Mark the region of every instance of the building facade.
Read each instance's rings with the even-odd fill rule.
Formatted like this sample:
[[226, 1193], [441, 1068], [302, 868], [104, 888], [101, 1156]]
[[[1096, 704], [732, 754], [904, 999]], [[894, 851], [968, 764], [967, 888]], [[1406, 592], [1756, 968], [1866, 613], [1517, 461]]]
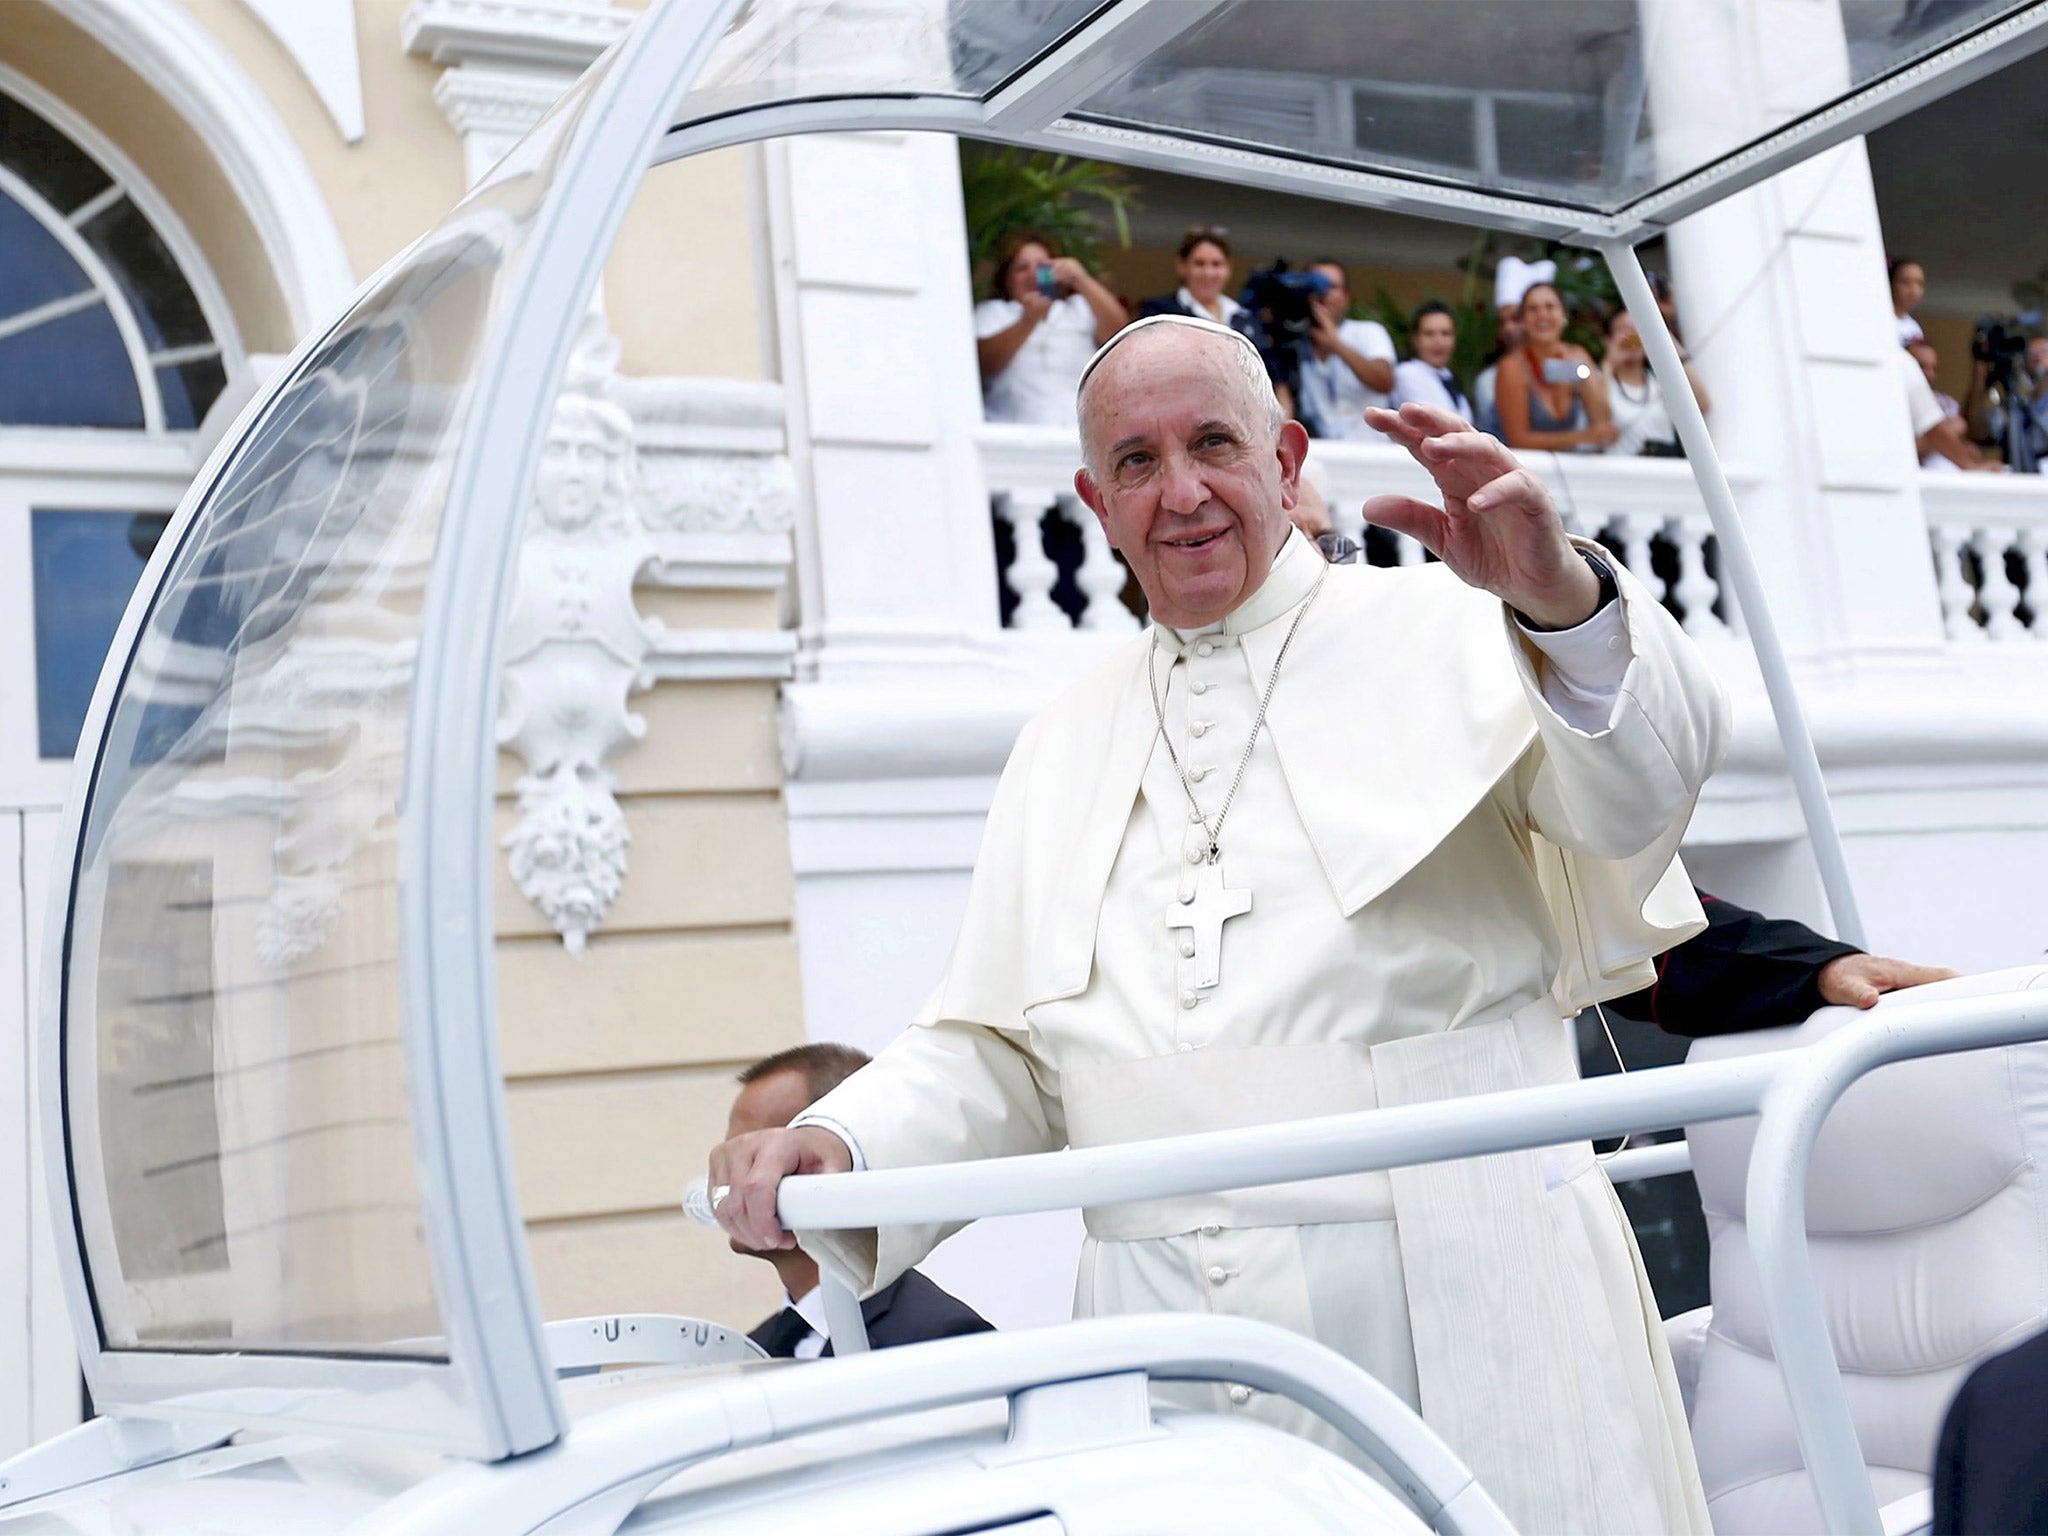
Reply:
[[[771, 1273], [682, 1219], [680, 1190], [722, 1131], [737, 1066], [808, 1037], [882, 1045], [915, 1009], [943, 966], [997, 771], [1029, 711], [1135, 629], [1119, 564], [1071, 493], [1072, 435], [982, 421], [957, 145], [936, 136], [879, 132], [783, 141], [659, 168], [644, 183], [570, 366], [538, 479], [507, 638], [498, 790], [500, 1039], [531, 1252], [549, 1316], [659, 1310], [749, 1323], [777, 1301]], [[534, 123], [634, 15], [607, 0], [15, 0], [0, 38], [0, 517], [17, 662], [0, 681], [0, 1114], [30, 1123], [29, 1044], [58, 806], [99, 659], [156, 535], [243, 401]], [[1813, 715], [1875, 947], [1972, 969], [2015, 963], [2048, 944], [2031, 877], [2048, 844], [2048, 489], [2032, 478], [1928, 475], [1915, 465], [1896, 373], [1877, 191], [1860, 141], [1672, 230], [1666, 254], [1722, 443]], [[1580, 459], [1544, 464], [1582, 531], [1603, 536], [1708, 648], [1738, 704], [1736, 749], [1697, 814], [1687, 856], [1703, 885], [1822, 924], [1827, 918], [1744, 634], [1689, 474], [1670, 461]], [[0, 1256], [0, 1336], [0, 1455], [61, 1428], [81, 1410], [28, 1135], [0, 1149]], [[317, 986], [342, 886], [365, 848], [292, 837], [290, 764], [254, 765], [222, 797], [258, 849], [246, 912], [216, 942], [249, 945], [282, 985]], [[957, 1238], [930, 1268], [1005, 1324], [1063, 1316], [1079, 1224], [1054, 1217], [991, 1224]], [[1677, 37], [1648, 65], [1650, 93], [1686, 90], [1688, 49], [1722, 48], [1767, 61], [1826, 55], [1811, 6], [1752, 0], [1727, 33]], [[1391, 448], [1322, 446], [1340, 517], [1414, 473]], [[218, 1123], [171, 1124], [136, 1178], [238, 1155]], [[344, 704], [373, 686], [378, 657], [340, 646], [300, 684]], [[138, 977], [130, 1002], [177, 1032], [176, 987]], [[1157, 243], [1125, 257], [1130, 272], [1163, 270]], [[1746, 112], [1775, 110], [1768, 67]], [[1397, 267], [1427, 266], [1427, 240], [1411, 241]], [[1065, 572], [1046, 550], [1063, 539], [1080, 553]], [[138, 1066], [138, 1096], [174, 1066]]]

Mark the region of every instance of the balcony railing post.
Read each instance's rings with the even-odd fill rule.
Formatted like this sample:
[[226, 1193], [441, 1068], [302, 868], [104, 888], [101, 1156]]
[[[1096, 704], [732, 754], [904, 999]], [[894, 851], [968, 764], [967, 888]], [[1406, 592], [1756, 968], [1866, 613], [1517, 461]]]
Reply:
[[1937, 588], [1945, 632], [1952, 642], [1982, 641], [1985, 637], [1971, 612], [1977, 596], [1965, 575], [1963, 565], [1964, 540], [1952, 527], [1936, 522], [1929, 529], [1937, 579]]
[[1987, 524], [1973, 530], [1972, 547], [1976, 554], [1979, 571], [1978, 601], [1985, 618], [1985, 635], [1993, 641], [2018, 638], [2024, 630], [2015, 615], [2020, 596], [2019, 589], [2012, 583], [2006, 568], [2006, 551], [2014, 541], [2012, 528]]
[[994, 497], [995, 512], [1010, 526], [1015, 552], [1006, 576], [1018, 602], [1010, 627], [1021, 629], [1054, 629], [1071, 627], [1067, 618], [1050, 597], [1058, 576], [1057, 566], [1043, 548], [1043, 520], [1049, 512], [1055, 512], [1060, 493], [1054, 490], [1012, 484]]
[[1078, 627], [1084, 630], [1113, 633], [1134, 631], [1140, 622], [1121, 601], [1128, 574], [1113, 551], [1098, 519], [1077, 497], [1061, 497], [1059, 509], [1080, 530], [1084, 557], [1075, 579], [1086, 600]]
[[1706, 544], [1712, 528], [1704, 517], [1680, 516], [1670, 520], [1667, 532], [1678, 554], [1678, 576], [1669, 593], [1681, 607], [1683, 629], [1694, 638], [1729, 635], [1729, 625], [1715, 612], [1714, 605], [1720, 589], [1706, 568]]
[[2036, 640], [2048, 640], [2048, 530], [2036, 526], [2021, 528], [2016, 543], [2023, 558], [2026, 574], [2026, 597], [2031, 616], [2030, 632]]
[[1614, 521], [1620, 535], [1621, 555], [1629, 570], [1660, 603], [1666, 596], [1666, 584], [1654, 569], [1652, 543], [1657, 534], [1662, 531], [1664, 519], [1661, 513], [1626, 513]]

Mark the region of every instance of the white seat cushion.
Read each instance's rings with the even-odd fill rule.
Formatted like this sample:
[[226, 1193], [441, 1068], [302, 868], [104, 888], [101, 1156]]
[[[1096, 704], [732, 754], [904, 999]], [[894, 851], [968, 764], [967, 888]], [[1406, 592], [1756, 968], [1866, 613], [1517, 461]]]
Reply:
[[[2048, 1320], [2048, 1181], [2039, 1165], [2048, 1148], [2048, 1043], [1897, 1063], [1856, 1083], [1833, 1112], [1816, 1146], [1808, 1190], [1808, 1230], [1825, 1312], [1880, 1505], [1927, 1488], [1941, 1417], [1961, 1378], [1975, 1361], [2036, 1331]], [[1745, 1188], [1754, 1119], [1688, 1128], [1693, 1164], [1712, 1243], [1712, 1313], [1691, 1405], [1695, 1446], [1718, 1536], [1821, 1530], [1763, 1321], [1745, 1223]], [[1806, 1045], [1865, 1015], [1833, 1007], [1794, 1028], [1700, 1040], [1688, 1059], [1710, 1061]], [[1890, 997], [1879, 1005], [2011, 992], [2048, 985], [2048, 967], [2036, 966], [1934, 984]]]

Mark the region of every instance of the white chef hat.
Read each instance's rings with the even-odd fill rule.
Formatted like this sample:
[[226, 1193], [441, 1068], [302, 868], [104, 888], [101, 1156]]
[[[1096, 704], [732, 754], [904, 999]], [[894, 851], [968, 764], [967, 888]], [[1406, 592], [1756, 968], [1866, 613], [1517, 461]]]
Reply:
[[1498, 311], [1512, 305], [1519, 305], [1527, 291], [1536, 284], [1555, 281], [1557, 269], [1556, 261], [1550, 259], [1528, 262], [1509, 254], [1501, 259], [1496, 269], [1493, 308]]

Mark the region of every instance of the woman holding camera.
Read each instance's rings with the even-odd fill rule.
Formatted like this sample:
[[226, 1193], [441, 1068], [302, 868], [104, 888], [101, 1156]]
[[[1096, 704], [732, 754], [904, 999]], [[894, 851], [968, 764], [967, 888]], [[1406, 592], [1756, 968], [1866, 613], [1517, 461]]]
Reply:
[[1116, 296], [1075, 259], [1060, 254], [1052, 238], [1033, 231], [1017, 231], [999, 243], [991, 286], [995, 296], [977, 305], [974, 316], [986, 420], [998, 422], [1077, 427], [1075, 391], [1083, 367], [1094, 351], [1127, 323], [1128, 313]]
[[1497, 407], [1506, 443], [1517, 449], [1598, 452], [1615, 442], [1619, 435], [1611, 419], [1606, 382], [1585, 349], [1564, 339], [1566, 312], [1561, 293], [1552, 282], [1537, 282], [1524, 293], [1521, 306], [1522, 344], [1500, 360], [1497, 378]]
[[[1618, 436], [1605, 450], [1609, 455], [1678, 457], [1682, 454], [1659, 380], [1650, 372], [1641, 338], [1627, 308], [1616, 308], [1605, 323], [1606, 346], [1601, 368], [1607, 386], [1609, 407]], [[1687, 361], [1683, 371], [1704, 415], [1711, 412], [1710, 397]]]

